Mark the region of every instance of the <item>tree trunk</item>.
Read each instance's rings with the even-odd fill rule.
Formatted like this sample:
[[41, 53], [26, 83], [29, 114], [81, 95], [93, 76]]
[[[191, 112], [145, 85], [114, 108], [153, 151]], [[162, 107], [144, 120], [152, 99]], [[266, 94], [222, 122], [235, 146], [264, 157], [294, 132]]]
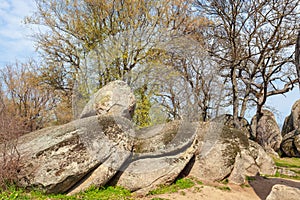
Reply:
[[[295, 48], [295, 62], [297, 73], [299, 85], [300, 83], [300, 32], [299, 30], [298, 35]], [[299, 88], [300, 90], [300, 87]]]
[[241, 127], [239, 126], [238, 117], [239, 105], [238, 92], [237, 77], [235, 72], [236, 68], [234, 67], [232, 67], [231, 70], [231, 75], [232, 91], [232, 95], [233, 115], [233, 121], [235, 128], [239, 129], [237, 128]]

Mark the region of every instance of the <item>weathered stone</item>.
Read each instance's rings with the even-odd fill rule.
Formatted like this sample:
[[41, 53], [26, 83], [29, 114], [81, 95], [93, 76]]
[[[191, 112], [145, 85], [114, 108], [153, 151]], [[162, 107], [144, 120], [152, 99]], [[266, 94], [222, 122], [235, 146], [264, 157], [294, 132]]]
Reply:
[[140, 129], [136, 131], [136, 138], [134, 146], [134, 153], [145, 153], [158, 152], [168, 148], [172, 144], [175, 146], [185, 142], [186, 141], [191, 139], [192, 135], [187, 135], [195, 133], [192, 131], [188, 131], [184, 135], [182, 129], [188, 130], [190, 129], [194, 130], [193, 126], [197, 127], [197, 123], [190, 123], [182, 121], [174, 121], [168, 123]]
[[299, 188], [291, 187], [284, 185], [277, 184], [273, 186], [271, 191], [269, 195], [267, 196], [266, 200], [298, 200], [300, 196], [300, 190]]
[[[133, 160], [120, 176], [117, 182], [117, 185], [124, 187], [141, 195], [145, 195], [151, 190], [155, 189], [159, 185], [171, 184], [176, 179], [192, 158], [200, 145], [199, 138], [197, 132], [201, 131], [206, 132], [203, 130], [207, 129], [207, 125], [201, 123], [197, 125], [186, 122], [181, 122], [178, 127], [171, 123], [168, 129], [173, 129], [174, 134], [168, 134], [171, 132], [163, 132], [159, 129], [156, 128], [157, 134], [153, 134], [155, 129], [150, 129], [150, 133], [144, 130], [143, 132], [143, 136], [138, 136], [150, 142], [153, 136], [167, 133], [169, 140], [164, 146], [164, 147], [154, 152], [146, 146], [143, 150], [144, 153], [136, 154], [133, 156]], [[151, 150], [146, 154], [145, 150]], [[149, 138], [145, 137], [151, 135], [152, 137]], [[157, 147], [153, 148], [157, 150]]]
[[262, 112], [263, 114], [258, 123], [257, 124], [256, 116], [253, 117], [251, 123], [252, 134], [256, 141], [267, 151], [273, 151], [273, 150], [276, 152], [270, 152], [272, 155], [279, 150], [282, 139], [282, 138], [279, 127], [276, 121], [275, 117], [273, 113], [267, 110], [263, 110]]
[[19, 141], [18, 149], [22, 159], [22, 166], [19, 175], [20, 185], [26, 187], [37, 187], [47, 193], [60, 193], [67, 192], [79, 182], [86, 178], [89, 173], [92, 173], [96, 169], [101, 168], [102, 172], [106, 172], [97, 177], [97, 182], [91, 182], [97, 185], [103, 185], [118, 171], [120, 166], [129, 158], [133, 145], [133, 141], [132, 137], [133, 131], [129, 120], [121, 117], [100, 116], [95, 116], [78, 120], [61, 126], [53, 127], [30, 133], [20, 138]]
[[196, 156], [196, 160], [194, 165], [191, 170], [190, 175], [198, 178], [207, 180], [218, 181], [222, 180], [226, 177], [228, 177], [233, 169], [236, 157], [241, 151], [241, 148], [247, 148], [249, 145], [248, 140], [245, 134], [235, 129], [231, 129], [219, 123], [215, 123], [211, 122], [209, 130], [205, 134], [203, 141], [203, 145]]
[[[229, 114], [226, 114], [219, 116], [213, 119], [212, 122], [222, 123], [230, 128], [235, 128], [233, 120], [233, 115]], [[251, 127], [248, 121], [244, 118], [239, 117], [238, 119], [239, 127], [239, 131], [240, 129], [243, 133], [247, 133], [246, 134], [249, 139], [251, 136]]]
[[264, 150], [261, 146], [253, 141], [249, 140], [249, 148], [243, 149], [242, 149], [240, 154], [238, 154], [235, 160], [233, 171], [231, 173], [229, 177], [229, 181], [236, 184], [244, 184], [246, 181], [246, 176], [254, 176], [258, 174], [270, 175], [274, 175], [276, 172], [276, 168], [275, 164], [273, 160]]
[[249, 144], [250, 144], [249, 148], [250, 154], [254, 159], [256, 164], [259, 168], [259, 173], [265, 175], [275, 175], [276, 171], [276, 166], [273, 160], [261, 146], [257, 143], [253, 141], [249, 140]]
[[134, 113], [135, 106], [136, 102], [135, 97], [130, 88], [125, 82], [117, 80], [109, 83], [94, 94], [90, 100], [84, 108], [79, 118], [83, 118], [96, 115], [110, 115], [121, 116], [126, 118], [131, 119]]
[[284, 135], [281, 145], [281, 149], [283, 153], [285, 156], [294, 157], [300, 157], [300, 129], [298, 129]]
[[300, 100], [297, 100], [292, 107], [291, 114], [287, 117], [285, 119], [282, 130], [282, 135], [283, 137], [287, 134], [299, 128], [300, 128]]

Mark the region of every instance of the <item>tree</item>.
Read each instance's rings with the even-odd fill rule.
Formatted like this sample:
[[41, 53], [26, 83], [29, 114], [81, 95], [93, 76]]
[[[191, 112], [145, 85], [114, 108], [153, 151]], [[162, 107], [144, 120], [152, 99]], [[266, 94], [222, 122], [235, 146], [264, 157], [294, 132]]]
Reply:
[[68, 1], [56, 0], [36, 0], [37, 10], [32, 16], [27, 18], [26, 22], [45, 27], [39, 32], [34, 35], [35, 40], [40, 53], [45, 62], [44, 73], [46, 82], [52, 85], [54, 88], [63, 90], [69, 96], [76, 94], [81, 94], [81, 98], [86, 100], [95, 90], [95, 88], [100, 88], [112, 80], [122, 79], [132, 84], [135, 79], [134, 74], [145, 69], [145, 63], [150, 62], [151, 59], [157, 59], [160, 53], [160, 49], [165, 43], [173, 38], [186, 33], [186, 29], [192, 21], [191, 18], [192, 15], [188, 8], [191, 4], [191, 0], [168, 0], [164, 1], [150, 0], [135, 1], [129, 0], [102, 1], [96, 0], [72, 0]]
[[279, 94], [284, 94], [293, 88], [295, 81], [295, 73], [292, 69], [293, 55], [291, 48], [295, 42], [295, 33], [299, 26], [299, 1], [294, 0], [290, 1], [284, 0], [277, 1], [267, 0], [254, 0], [246, 1], [242, 0], [234, 1], [229, 0], [223, 1], [215, 0], [211, 1], [197, 0], [196, 5], [200, 14], [205, 14], [206, 17], [214, 21], [213, 27], [212, 38], [219, 43], [215, 43], [212, 39], [210, 53], [220, 65], [223, 76], [230, 80], [232, 99], [233, 115], [235, 126], [239, 127], [238, 121], [238, 117], [244, 117], [246, 111], [250, 102], [254, 102], [256, 109], [257, 121], [262, 114], [262, 109], [265, 104], [268, 97]]
[[[214, 115], [213, 112], [217, 110], [219, 100], [223, 98], [222, 89], [220, 81], [221, 80], [217, 69], [217, 63], [215, 63], [207, 53], [205, 49], [204, 42], [202, 44], [203, 36], [193, 37], [195, 33], [194, 34], [178, 38], [167, 46], [167, 55], [168, 55], [164, 61], [166, 65], [169, 65], [174, 71], [174, 76], [171, 80], [171, 84], [164, 84], [170, 89], [167, 89], [168, 93], [160, 96], [167, 98], [172, 101], [172, 107], [174, 107], [177, 115], [184, 110], [186, 115], [193, 121], [197, 120], [206, 121], [210, 119]], [[205, 23], [202, 23], [202, 32], [205, 28]]]
[[24, 134], [44, 127], [51, 121], [49, 112], [54, 106], [56, 99], [52, 91], [40, 82], [39, 78], [38, 67], [35, 62], [31, 61], [27, 63], [20, 63], [16, 62], [16, 64], [6, 66], [4, 69], [0, 70], [0, 74], [2, 97], [1, 95], [3, 109], [5, 113], [9, 119], [13, 118], [16, 124], [18, 124], [21, 132]]

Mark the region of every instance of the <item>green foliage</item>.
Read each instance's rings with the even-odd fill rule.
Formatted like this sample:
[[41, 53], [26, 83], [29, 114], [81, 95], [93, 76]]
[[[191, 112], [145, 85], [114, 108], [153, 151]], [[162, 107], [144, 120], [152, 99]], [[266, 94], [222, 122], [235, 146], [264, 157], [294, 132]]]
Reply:
[[151, 96], [147, 94], [147, 87], [145, 84], [144, 86], [136, 90], [135, 91], [135, 95], [137, 99], [136, 107], [134, 116], [133, 118], [135, 122], [138, 127], [146, 127], [150, 125], [151, 125], [151, 119], [149, 114], [151, 106], [150, 97], [148, 96]]
[[182, 189], [185, 189], [193, 187], [195, 184], [191, 179], [185, 178], [183, 179], [178, 179], [174, 184], [167, 186], [162, 186], [159, 188], [155, 190], [149, 192], [150, 195], [160, 194], [169, 193], [174, 193]]

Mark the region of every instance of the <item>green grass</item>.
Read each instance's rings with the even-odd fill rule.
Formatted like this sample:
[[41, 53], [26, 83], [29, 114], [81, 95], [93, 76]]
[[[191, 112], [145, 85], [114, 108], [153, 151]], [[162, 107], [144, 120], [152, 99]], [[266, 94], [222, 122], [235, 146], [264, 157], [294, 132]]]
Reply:
[[275, 162], [276, 166], [280, 167], [293, 168], [300, 168], [300, 158], [273, 158], [274, 162]]
[[75, 195], [73, 196], [69, 196], [61, 194], [57, 195], [48, 195], [44, 194], [41, 192], [37, 191], [25, 192], [25, 191], [21, 189], [17, 189], [16, 187], [10, 187], [6, 190], [1, 192], [0, 195], [0, 199], [3, 200], [80, 200], [113, 200], [130, 199], [131, 195], [131, 192], [120, 187], [110, 187], [102, 188], [98, 189], [93, 187], [86, 191]]
[[254, 177], [246, 176], [246, 180], [248, 181], [252, 181], [257, 179]]
[[195, 184], [191, 179], [185, 178], [183, 179], [178, 179], [174, 184], [167, 186], [162, 186], [155, 190], [149, 192], [150, 195], [161, 194], [170, 193], [174, 193], [182, 189], [185, 189], [193, 187]]
[[272, 177], [285, 178], [289, 179], [300, 180], [300, 176], [290, 176], [282, 174], [280, 174], [277, 170], [274, 176], [266, 176], [268, 177]]
[[95, 188], [92, 188], [78, 195], [75, 196], [79, 198], [79, 199], [94, 200], [98, 199], [105, 200], [112, 200], [117, 199], [115, 200], [124, 199], [129, 199], [131, 195], [131, 193], [130, 191], [120, 187], [114, 187], [110, 186], [108, 187], [99, 189]]
[[227, 186], [218, 186], [215, 188], [225, 191], [231, 191], [231, 188]]
[[269, 177], [288, 178], [289, 179], [300, 180], [300, 158], [279, 158], [273, 157], [274, 162], [277, 167], [285, 168], [296, 173], [298, 175], [294, 176], [290, 176], [282, 174], [280, 174], [277, 170], [276, 173], [274, 176], [266, 176]]
[[230, 182], [229, 181], [228, 179], [225, 179], [219, 182], [225, 185], [226, 185]]

